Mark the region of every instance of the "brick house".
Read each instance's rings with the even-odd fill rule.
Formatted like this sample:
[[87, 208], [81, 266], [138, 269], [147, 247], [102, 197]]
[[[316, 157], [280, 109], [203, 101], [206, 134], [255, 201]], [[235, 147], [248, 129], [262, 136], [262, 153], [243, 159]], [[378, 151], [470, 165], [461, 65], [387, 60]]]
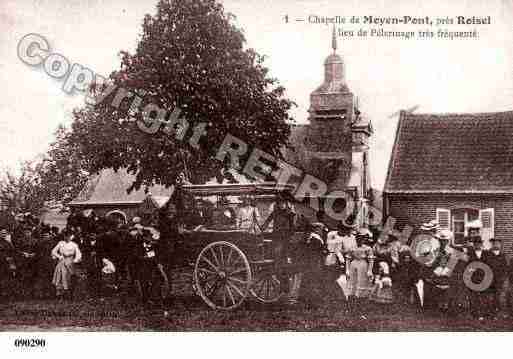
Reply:
[[407, 224], [416, 228], [422, 223], [434, 219], [438, 221], [441, 228], [453, 230], [455, 237], [455, 245], [462, 244], [467, 233], [466, 223], [475, 219], [480, 219], [483, 225], [481, 233], [485, 246], [490, 247], [489, 239], [496, 237], [503, 241], [505, 251], [509, 256], [513, 256], [513, 111], [492, 113], [458, 114], [414, 114], [401, 111], [384, 189], [383, 200], [384, 218], [391, 216], [395, 218], [399, 228]]

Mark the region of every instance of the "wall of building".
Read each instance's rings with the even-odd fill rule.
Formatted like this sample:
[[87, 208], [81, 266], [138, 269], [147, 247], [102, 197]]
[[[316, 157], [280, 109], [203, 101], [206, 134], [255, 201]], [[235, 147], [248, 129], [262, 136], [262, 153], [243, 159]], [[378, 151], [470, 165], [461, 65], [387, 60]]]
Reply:
[[436, 208], [443, 208], [451, 210], [464, 207], [474, 207], [482, 209], [487, 208], [494, 208], [494, 234], [496, 238], [502, 240], [505, 252], [509, 257], [513, 257], [513, 196], [499, 195], [443, 195], [439, 194], [435, 195], [394, 195], [386, 194], [384, 200], [387, 202], [383, 205], [388, 209], [386, 215], [394, 217], [397, 221], [396, 228], [401, 228], [407, 224], [417, 229], [421, 224], [430, 220], [436, 219]]

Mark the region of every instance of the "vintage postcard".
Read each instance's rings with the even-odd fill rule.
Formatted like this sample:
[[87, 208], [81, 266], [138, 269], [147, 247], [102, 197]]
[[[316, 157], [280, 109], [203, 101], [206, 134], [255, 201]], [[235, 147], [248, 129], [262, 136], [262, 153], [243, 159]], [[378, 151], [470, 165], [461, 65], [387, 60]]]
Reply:
[[41, 352], [58, 344], [52, 332], [449, 332], [512, 331], [513, 318], [513, 0], [468, 1], [294, 0], [259, 1], [255, 0], [1, 0], [0, 5], [0, 77], [3, 87], [0, 103], [0, 330], [6, 333], [8, 350]]

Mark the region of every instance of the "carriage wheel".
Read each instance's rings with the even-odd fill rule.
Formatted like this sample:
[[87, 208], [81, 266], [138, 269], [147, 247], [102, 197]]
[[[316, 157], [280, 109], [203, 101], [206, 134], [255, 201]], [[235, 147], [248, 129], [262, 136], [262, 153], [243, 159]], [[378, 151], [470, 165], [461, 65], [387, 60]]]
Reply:
[[272, 303], [277, 301], [281, 298], [282, 294], [281, 287], [281, 283], [274, 272], [266, 271], [268, 272], [264, 272], [256, 274], [251, 289], [251, 294], [259, 301], [263, 303]]
[[197, 293], [207, 305], [214, 309], [227, 310], [235, 309], [243, 303], [249, 292], [252, 280], [251, 268], [248, 260], [244, 253], [235, 245], [228, 242], [223, 241], [221, 242], [214, 242], [206, 246], [200, 253], [196, 261], [194, 272], [194, 282]]

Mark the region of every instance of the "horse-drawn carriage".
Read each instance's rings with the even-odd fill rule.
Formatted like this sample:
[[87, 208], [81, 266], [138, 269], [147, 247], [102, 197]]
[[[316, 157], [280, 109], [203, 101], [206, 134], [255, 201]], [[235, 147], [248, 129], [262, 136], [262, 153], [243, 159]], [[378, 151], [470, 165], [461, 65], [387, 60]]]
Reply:
[[[185, 185], [179, 187], [177, 196], [182, 204], [178, 206], [179, 216], [201, 218], [199, 222], [194, 223], [184, 230], [176, 249], [176, 255], [193, 268], [193, 285], [195, 291], [210, 308], [221, 310], [230, 310], [239, 307], [249, 296], [263, 303], [276, 302], [280, 297], [282, 292], [281, 287], [287, 283], [281, 283], [276, 271], [272, 233], [268, 231], [249, 231], [238, 228], [236, 224], [236, 214], [242, 198], [250, 196], [263, 219], [269, 215], [277, 197], [289, 194], [293, 187], [268, 183], [255, 184]], [[300, 237], [303, 233], [295, 233], [294, 237]], [[200, 203], [201, 209], [194, 208]]]

